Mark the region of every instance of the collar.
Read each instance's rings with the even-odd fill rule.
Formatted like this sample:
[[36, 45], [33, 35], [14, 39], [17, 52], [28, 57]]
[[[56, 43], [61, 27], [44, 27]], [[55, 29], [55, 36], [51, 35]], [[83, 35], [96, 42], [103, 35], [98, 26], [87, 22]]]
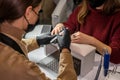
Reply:
[[102, 13], [102, 10], [101, 9], [97, 9], [93, 8], [88, 4], [88, 9], [93, 12], [96, 13]]
[[7, 34], [16, 38], [20, 40], [22, 39], [23, 35], [25, 32], [25, 31], [17, 28], [8, 23], [2, 23], [4, 24], [0, 24], [0, 32], [3, 33]]

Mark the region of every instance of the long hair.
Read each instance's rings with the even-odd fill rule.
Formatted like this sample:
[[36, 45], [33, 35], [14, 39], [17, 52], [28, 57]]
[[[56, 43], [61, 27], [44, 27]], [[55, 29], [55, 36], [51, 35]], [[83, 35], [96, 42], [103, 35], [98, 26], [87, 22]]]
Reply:
[[[118, 0], [106, 0], [104, 4], [102, 12], [103, 12], [103, 14], [107, 15], [111, 15], [116, 12], [119, 11], [120, 11], [120, 1]], [[83, 24], [85, 19], [89, 11], [88, 6], [89, 3], [88, 0], [82, 0], [82, 3], [79, 5], [81, 8], [78, 14], [78, 18], [77, 16], [78, 20], [78, 21], [82, 26]]]
[[0, 23], [5, 22], [3, 21], [8, 20], [12, 21], [17, 19], [24, 15], [26, 10], [28, 6], [32, 6], [34, 8], [38, 6], [41, 2], [43, 0], [0, 0]]

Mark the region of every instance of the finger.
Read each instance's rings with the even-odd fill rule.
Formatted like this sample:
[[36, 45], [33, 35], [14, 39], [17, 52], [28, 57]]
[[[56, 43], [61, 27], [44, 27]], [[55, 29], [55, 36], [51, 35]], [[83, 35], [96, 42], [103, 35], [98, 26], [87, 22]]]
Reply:
[[59, 28], [57, 32], [57, 34], [61, 32], [61, 28]]
[[81, 38], [79, 36], [76, 36], [72, 37], [72, 40], [79, 40]]
[[73, 34], [74, 35], [71, 35], [72, 40], [73, 39], [77, 37], [77, 36]]
[[56, 29], [55, 32], [55, 34], [58, 34], [59, 33], [59, 29]]
[[73, 34], [77, 36], [80, 35], [80, 32], [76, 32], [76, 33]]
[[55, 30], [54, 28], [51, 32], [51, 35], [54, 35], [55, 34]]
[[78, 39], [74, 39], [74, 41], [72, 38], [71, 42], [74, 43], [78, 43], [80, 41]]

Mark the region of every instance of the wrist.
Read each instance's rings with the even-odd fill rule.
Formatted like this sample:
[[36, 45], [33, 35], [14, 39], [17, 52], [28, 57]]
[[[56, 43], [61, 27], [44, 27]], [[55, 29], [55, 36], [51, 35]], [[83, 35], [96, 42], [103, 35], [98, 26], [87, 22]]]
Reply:
[[70, 52], [70, 49], [66, 48], [63, 48], [61, 51], [61, 52], [66, 53]]
[[91, 45], [95, 46], [96, 42], [96, 38], [92, 37], [91, 37], [90, 41], [90, 45]]
[[36, 41], [39, 46], [41, 45], [40, 41], [39, 41], [38, 37], [36, 37]]

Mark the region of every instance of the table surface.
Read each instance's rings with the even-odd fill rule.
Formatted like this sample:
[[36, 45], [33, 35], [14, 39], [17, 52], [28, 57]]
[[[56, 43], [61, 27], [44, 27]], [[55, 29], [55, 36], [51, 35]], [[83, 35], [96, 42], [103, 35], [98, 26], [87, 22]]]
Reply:
[[[93, 69], [86, 75], [83, 77], [82, 78], [79, 74], [78, 79], [79, 80], [94, 80], [95, 76], [97, 72], [98, 67], [100, 62], [101, 56], [100, 55], [96, 53], [95, 56], [95, 60]], [[30, 52], [28, 55], [29, 59], [34, 62], [38, 63], [39, 61], [45, 57], [46, 57], [46, 55], [44, 51], [44, 47], [40, 47], [42, 48], [39, 48]], [[50, 70], [42, 66], [38, 65], [41, 70], [49, 77], [52, 79], [55, 79], [57, 75], [57, 74]], [[102, 67], [99, 77], [99, 79], [97, 80], [104, 80], [105, 78], [103, 74], [103, 67]], [[118, 65], [117, 71], [120, 71], [120, 65]], [[114, 68], [113, 67], [113, 64], [110, 64], [110, 69]]]

